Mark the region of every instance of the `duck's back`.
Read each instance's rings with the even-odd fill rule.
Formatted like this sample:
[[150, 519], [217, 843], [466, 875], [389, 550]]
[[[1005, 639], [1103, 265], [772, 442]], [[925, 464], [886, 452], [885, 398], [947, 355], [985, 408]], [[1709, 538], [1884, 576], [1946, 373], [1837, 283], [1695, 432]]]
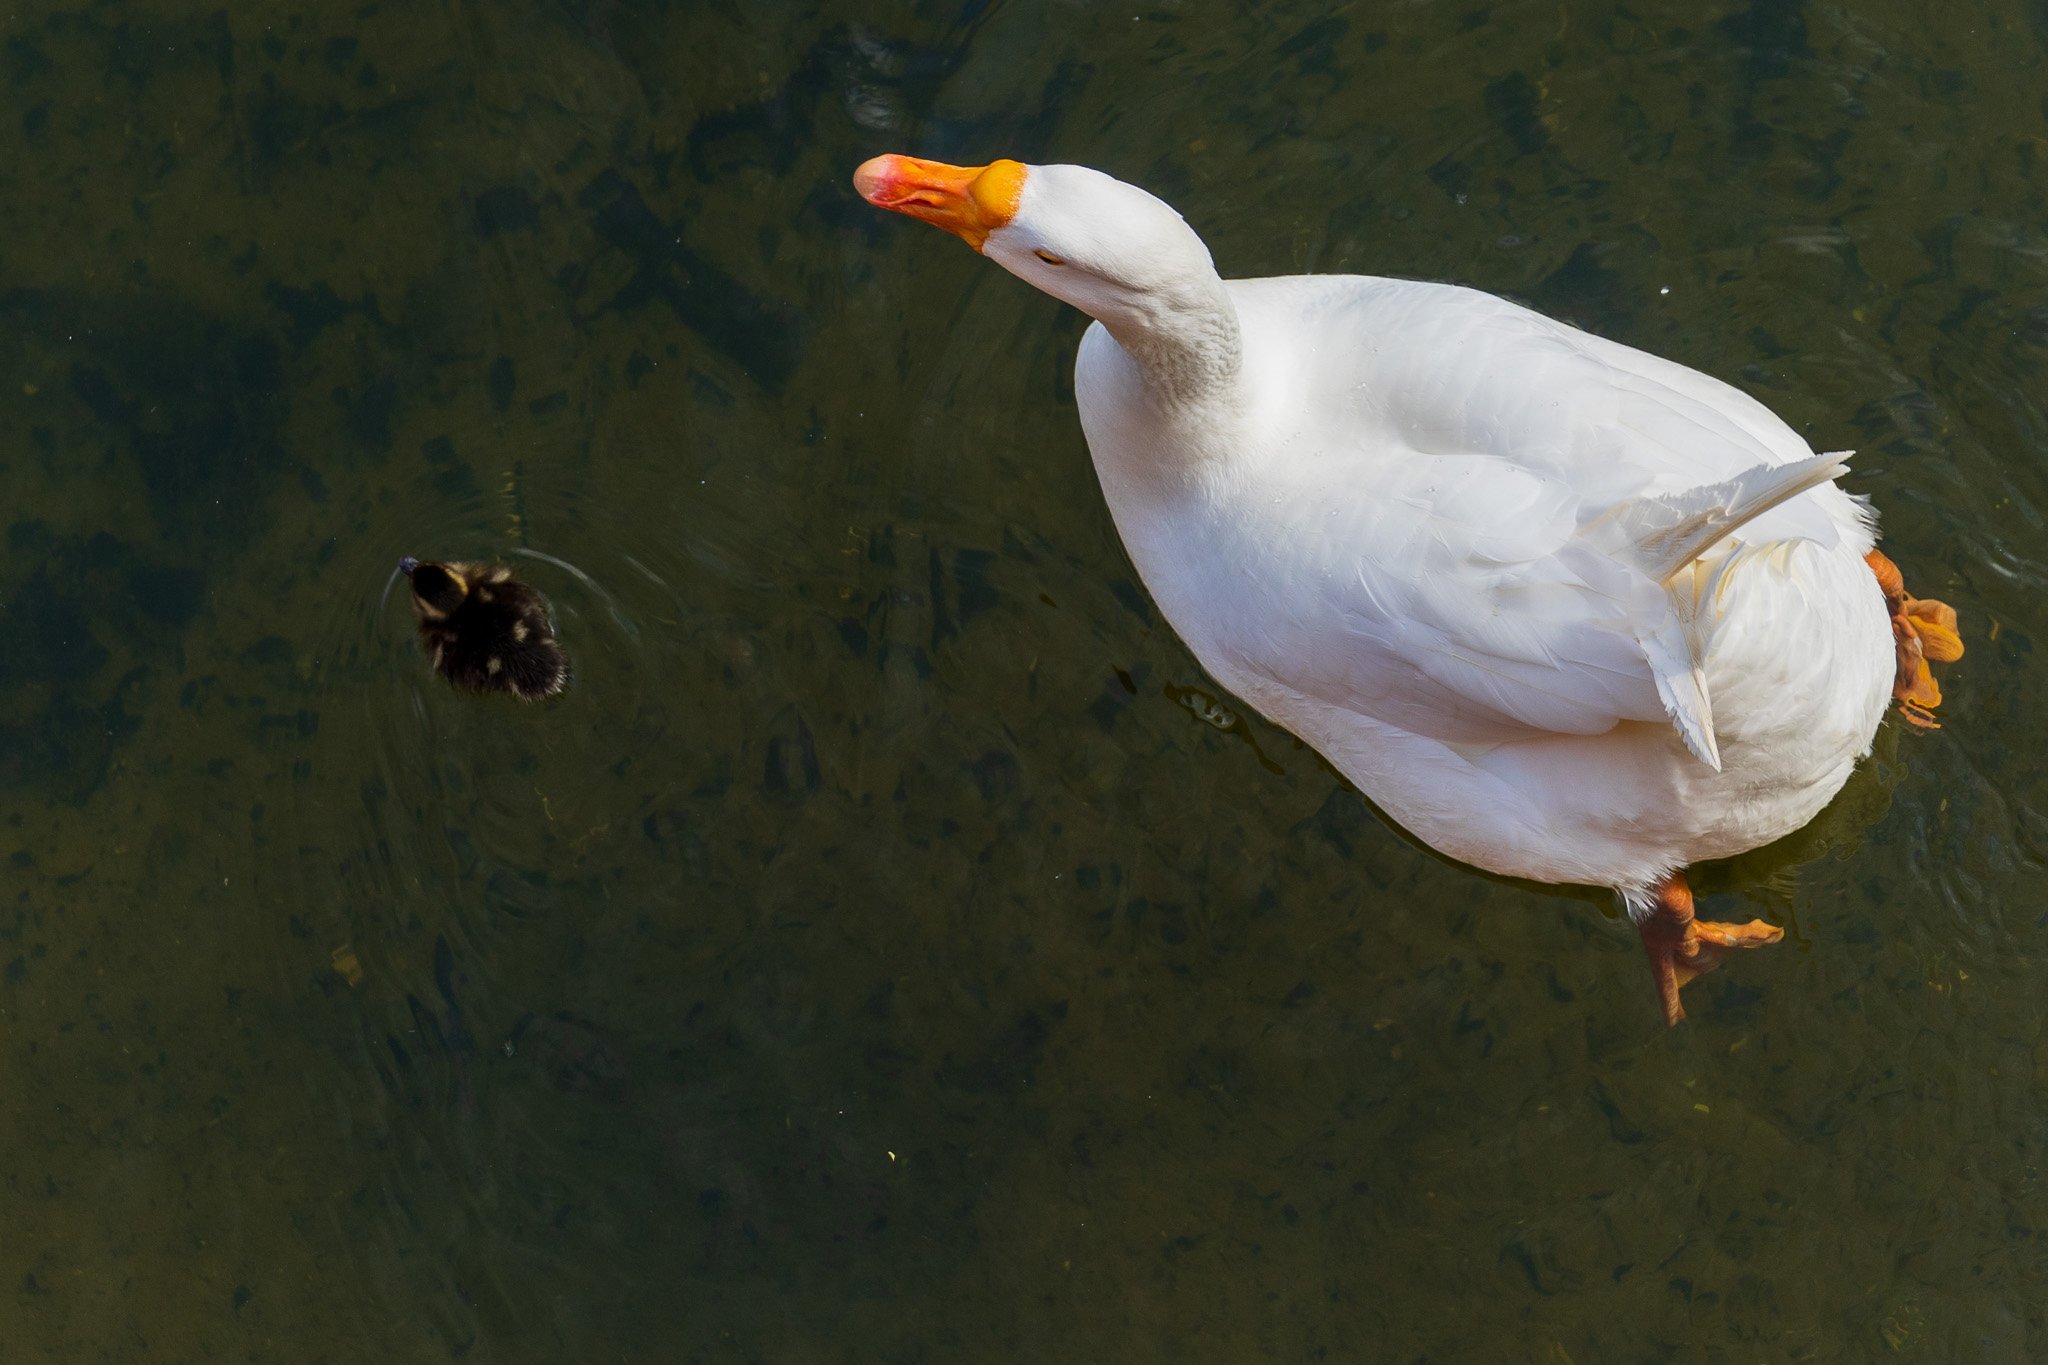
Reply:
[[[1345, 445], [1384, 452], [1482, 455], [1565, 481], [1588, 508], [1646, 494], [1670, 494], [1732, 476], [1757, 465], [1787, 463], [1812, 455], [1809, 445], [1762, 403], [1721, 380], [1669, 360], [1596, 336], [1484, 292], [1460, 286], [1362, 276], [1292, 276], [1227, 282], [1240, 316], [1254, 388], [1290, 391], [1334, 451]], [[1751, 540], [1827, 536], [1827, 521], [1846, 528], [1861, 523], [1846, 495], [1822, 490], [1752, 524]]]

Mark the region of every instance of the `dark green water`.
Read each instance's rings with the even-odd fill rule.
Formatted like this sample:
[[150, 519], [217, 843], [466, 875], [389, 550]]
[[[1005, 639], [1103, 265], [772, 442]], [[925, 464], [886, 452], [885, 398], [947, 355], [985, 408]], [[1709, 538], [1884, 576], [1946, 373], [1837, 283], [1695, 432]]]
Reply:
[[[2048, 896], [2041, 634], [2048, 385], [2048, 13], [2039, 5], [1474, 5], [628, 4], [24, 8], [3, 21], [0, 453], [0, 1361], [2022, 1361], [2048, 1357]], [[1788, 938], [1691, 989], [1692, 1021], [1666, 1035], [1634, 936], [1595, 901], [1485, 880], [1414, 849], [1280, 731], [1205, 722], [1210, 685], [1137, 588], [1093, 483], [1066, 378], [1082, 322], [941, 235], [858, 203], [849, 171], [882, 150], [1092, 163], [1164, 193], [1205, 233], [1227, 274], [1356, 270], [1477, 283], [1745, 384], [1824, 448], [1849, 447], [1912, 585], [1961, 609], [1968, 643], [1938, 735], [1887, 723], [1873, 760], [1809, 838], [1706, 878], [1710, 913], [1785, 922]], [[525, 711], [458, 698], [427, 674], [389, 575], [397, 556], [518, 555], [553, 601], [578, 677], [561, 704]]]

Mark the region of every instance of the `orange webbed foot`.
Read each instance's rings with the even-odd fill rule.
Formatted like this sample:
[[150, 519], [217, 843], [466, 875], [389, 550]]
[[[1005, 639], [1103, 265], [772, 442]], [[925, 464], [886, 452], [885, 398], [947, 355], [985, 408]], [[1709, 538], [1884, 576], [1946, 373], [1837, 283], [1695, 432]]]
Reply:
[[1956, 612], [1944, 603], [1931, 599], [1916, 599], [1906, 592], [1901, 572], [1888, 557], [1873, 548], [1865, 559], [1881, 587], [1891, 619], [1896, 651], [1894, 696], [1908, 721], [1922, 728], [1940, 728], [1932, 713], [1941, 704], [1941, 693], [1929, 670], [1929, 663], [1948, 663], [1960, 658], [1964, 652]]
[[1783, 929], [1755, 919], [1743, 924], [1695, 920], [1690, 888], [1682, 872], [1673, 872], [1655, 888], [1653, 909], [1637, 926], [1656, 982], [1667, 1026], [1674, 1026], [1686, 1017], [1679, 995], [1681, 987], [1718, 966], [1727, 952], [1773, 944], [1783, 939]]

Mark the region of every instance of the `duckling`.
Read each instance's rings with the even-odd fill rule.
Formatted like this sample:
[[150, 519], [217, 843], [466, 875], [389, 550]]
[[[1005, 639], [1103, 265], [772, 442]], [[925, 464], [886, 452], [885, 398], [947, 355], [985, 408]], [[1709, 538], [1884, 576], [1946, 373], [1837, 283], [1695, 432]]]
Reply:
[[434, 668], [458, 688], [481, 692], [505, 692], [527, 702], [546, 698], [562, 690], [568, 676], [568, 658], [552, 634], [545, 599], [501, 564], [473, 562], [428, 562], [407, 555], [398, 566], [408, 576], [418, 628]]

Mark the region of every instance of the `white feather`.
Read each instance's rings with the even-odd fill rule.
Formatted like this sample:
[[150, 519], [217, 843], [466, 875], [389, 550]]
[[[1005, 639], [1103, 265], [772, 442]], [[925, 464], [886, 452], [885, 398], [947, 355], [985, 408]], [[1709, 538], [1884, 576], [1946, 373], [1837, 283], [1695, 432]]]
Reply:
[[1678, 571], [1748, 522], [1793, 497], [1846, 472], [1849, 452], [1832, 452], [1780, 465], [1759, 464], [1730, 479], [1671, 494], [1633, 499], [1618, 505], [1612, 514], [1644, 573], [1659, 581], [1669, 581]]

